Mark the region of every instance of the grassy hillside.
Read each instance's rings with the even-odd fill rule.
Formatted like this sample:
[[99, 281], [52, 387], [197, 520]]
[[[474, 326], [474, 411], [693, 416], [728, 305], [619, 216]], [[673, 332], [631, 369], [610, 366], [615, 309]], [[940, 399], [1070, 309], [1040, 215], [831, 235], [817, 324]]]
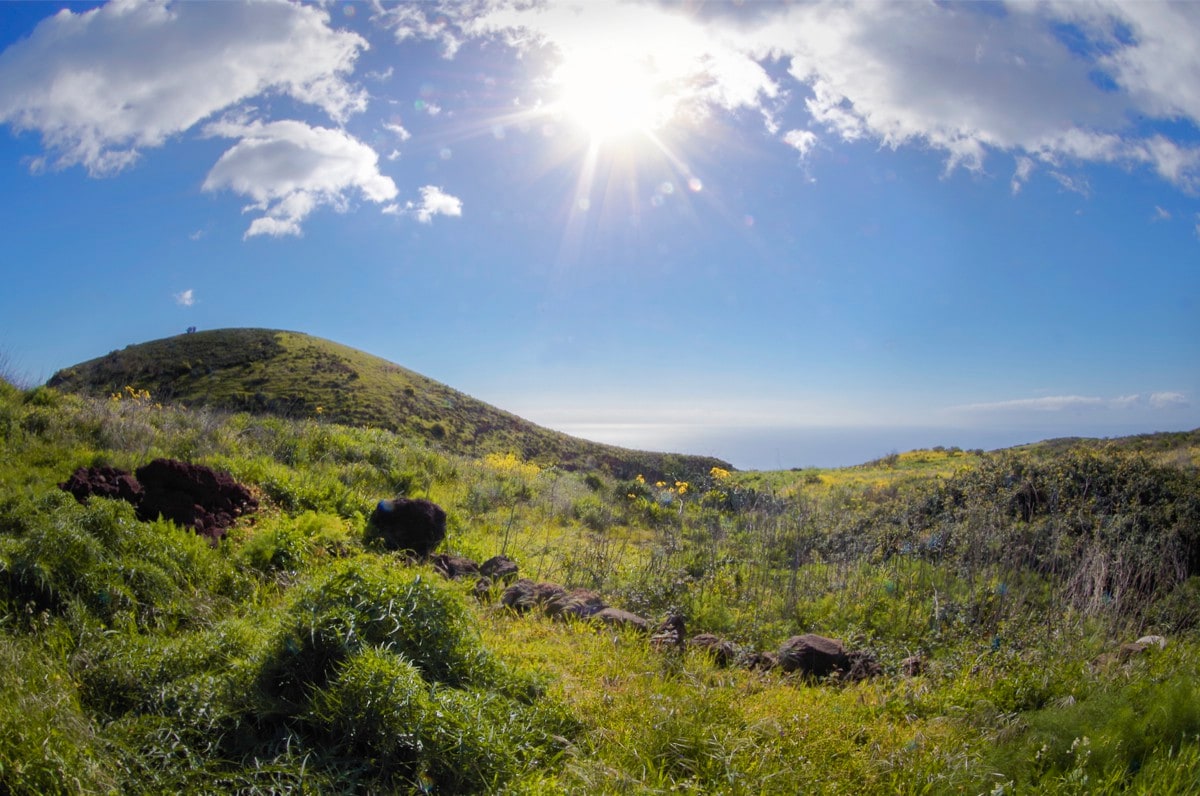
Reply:
[[[1200, 792], [1200, 473], [1180, 457], [1085, 445], [1030, 452], [912, 451], [856, 468], [775, 473], [709, 472], [686, 483], [545, 468], [511, 454], [459, 455], [383, 429], [164, 405], [139, 393], [116, 401], [0, 384], [0, 793], [220, 793], [1187, 794]], [[504, 552], [532, 579], [591, 589], [610, 603], [657, 621], [673, 612], [695, 633], [717, 633], [745, 659], [799, 633], [821, 633], [873, 654], [883, 673], [859, 683], [721, 665], [699, 647], [658, 649], [642, 634], [509, 611], [470, 579], [457, 582], [368, 545], [365, 518], [380, 497], [401, 493], [433, 499], [449, 514], [445, 551], [479, 560]], [[126, 503], [96, 498], [84, 507], [56, 486], [79, 465], [110, 465], [128, 471], [164, 455], [225, 470], [252, 489], [262, 505], [217, 546], [167, 521], [143, 522]], [[1165, 646], [1121, 647], [1148, 632], [1164, 636]]]
[[602, 469], [627, 478], [641, 472], [652, 478], [688, 479], [718, 466], [729, 469], [728, 464], [712, 458], [636, 451], [585, 441], [540, 427], [397, 365], [349, 347], [299, 333], [258, 329], [228, 329], [199, 332], [135, 345], [57, 372], [48, 383], [58, 389], [102, 397], [122, 392], [127, 386], [150, 392], [156, 401], [299, 418], [317, 418], [349, 425], [381, 428], [430, 442], [441, 449], [460, 454], [511, 453], [543, 465], [554, 465], [567, 469]]

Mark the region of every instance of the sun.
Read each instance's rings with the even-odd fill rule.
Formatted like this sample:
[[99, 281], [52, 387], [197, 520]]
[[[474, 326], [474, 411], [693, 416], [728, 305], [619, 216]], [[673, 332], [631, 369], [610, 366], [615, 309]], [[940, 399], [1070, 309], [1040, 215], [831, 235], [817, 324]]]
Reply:
[[613, 53], [589, 50], [571, 52], [553, 76], [560, 92], [556, 107], [564, 117], [584, 131], [594, 143], [605, 143], [629, 137], [634, 134], [651, 134], [669, 122], [673, 112], [673, 104], [652, 64], [643, 59], [614, 57]]

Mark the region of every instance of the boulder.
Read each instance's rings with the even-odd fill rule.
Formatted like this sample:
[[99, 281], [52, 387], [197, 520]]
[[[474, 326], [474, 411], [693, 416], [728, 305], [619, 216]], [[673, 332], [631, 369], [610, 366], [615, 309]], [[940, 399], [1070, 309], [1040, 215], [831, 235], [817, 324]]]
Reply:
[[542, 605], [553, 597], [565, 592], [562, 586], [550, 583], [536, 583], [531, 580], [522, 578], [505, 589], [501, 596], [501, 603], [507, 607], [519, 613], [524, 613]]
[[1160, 635], [1147, 635], [1137, 639], [1134, 643], [1139, 645], [1144, 644], [1148, 648], [1151, 646], [1156, 646], [1160, 649], [1165, 649], [1167, 645], [1167, 641], [1166, 638]]
[[519, 570], [517, 564], [505, 555], [499, 555], [488, 559], [479, 566], [480, 572], [494, 582], [510, 582], [516, 578]]
[[629, 628], [642, 632], [647, 632], [651, 629], [650, 622], [642, 617], [624, 610], [610, 607], [604, 607], [589, 616], [592, 620], [612, 627]]
[[836, 672], [848, 670], [849, 666], [846, 649], [841, 641], [813, 634], [805, 634], [790, 638], [782, 644], [778, 653], [779, 666], [786, 672], [797, 672], [810, 677], [826, 677]]
[[432, 555], [430, 561], [436, 570], [447, 578], [453, 580], [468, 576], [480, 575], [480, 566], [471, 559], [444, 553]]
[[446, 513], [440, 506], [428, 500], [399, 497], [389, 500], [381, 500], [372, 514], [368, 526], [367, 541], [378, 540], [387, 550], [408, 552], [418, 558], [426, 558], [444, 540], [446, 532]]
[[697, 635], [687, 641], [688, 646], [707, 652], [718, 666], [723, 668], [730, 665], [736, 659], [737, 651], [733, 644], [713, 634], [706, 633]]

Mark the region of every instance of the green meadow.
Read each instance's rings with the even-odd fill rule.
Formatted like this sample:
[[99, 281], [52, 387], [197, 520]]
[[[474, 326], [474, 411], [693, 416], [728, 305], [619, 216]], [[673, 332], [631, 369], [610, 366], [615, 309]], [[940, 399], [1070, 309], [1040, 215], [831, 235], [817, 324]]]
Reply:
[[[431, 385], [397, 370], [413, 392], [387, 388], [347, 348], [317, 395], [311, 378], [286, 386], [264, 360], [303, 342], [287, 335], [263, 337], [256, 357], [222, 364], [190, 352], [116, 371], [85, 389], [68, 372], [51, 387], [22, 389], [0, 380], [0, 792], [17, 794], [226, 793], [1185, 794], [1200, 791], [1200, 432], [1100, 441], [1066, 440], [995, 452], [942, 449], [897, 453], [857, 468], [742, 473], [715, 461], [640, 453], [533, 435], [459, 400], [439, 418]], [[636, 631], [512, 612], [499, 602], [502, 583], [485, 590], [366, 543], [368, 517], [381, 497], [432, 499], [449, 515], [443, 551], [480, 561], [504, 553], [531, 579], [586, 589], [657, 624], [673, 613], [684, 618], [688, 636], [710, 632], [733, 644], [739, 660], [724, 667], [700, 647], [662, 647]], [[216, 545], [166, 520], [141, 521], [124, 502], [93, 497], [85, 506], [57, 487], [78, 467], [108, 465], [130, 471], [162, 456], [225, 470], [255, 493], [261, 504]], [[804, 632], [831, 637], [872, 654], [883, 674], [858, 681], [815, 679], [741, 664]], [[210, 404], [191, 380], [225, 384]], [[366, 412], [392, 400], [396, 423]], [[1166, 642], [1124, 646], [1149, 634]], [[249, 379], [235, 389], [231, 367]], [[171, 370], [186, 360], [194, 377]]]

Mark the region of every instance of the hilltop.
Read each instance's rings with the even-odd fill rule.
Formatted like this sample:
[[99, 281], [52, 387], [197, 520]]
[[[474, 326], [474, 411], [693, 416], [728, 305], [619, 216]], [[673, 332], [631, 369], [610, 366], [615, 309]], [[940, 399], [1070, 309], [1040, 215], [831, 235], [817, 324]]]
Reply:
[[422, 440], [449, 453], [474, 456], [490, 453], [512, 453], [542, 466], [554, 465], [568, 470], [599, 469], [626, 478], [641, 473], [651, 478], [693, 478], [717, 467], [732, 469], [730, 464], [715, 458], [630, 450], [580, 439], [541, 427], [394, 363], [350, 347], [297, 332], [261, 329], [226, 329], [190, 333], [134, 345], [61, 370], [49, 380], [48, 387], [103, 398], [129, 387], [150, 392], [157, 401], [185, 406], [274, 415], [297, 419], [318, 417], [339, 424], [379, 428]]

